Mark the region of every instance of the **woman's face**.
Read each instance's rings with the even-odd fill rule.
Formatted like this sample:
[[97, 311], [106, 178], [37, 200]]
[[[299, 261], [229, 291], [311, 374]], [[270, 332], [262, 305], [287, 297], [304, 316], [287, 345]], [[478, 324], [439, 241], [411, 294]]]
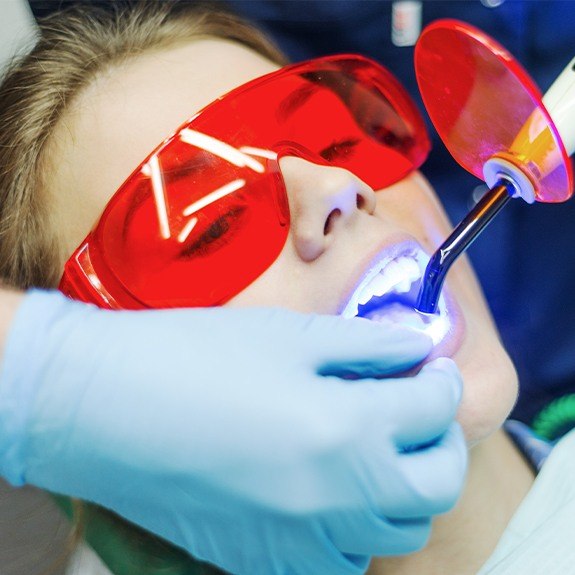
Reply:
[[[426, 180], [418, 172], [385, 190], [375, 192], [346, 170], [317, 165], [296, 157], [282, 157], [280, 166], [287, 190], [292, 221], [288, 240], [278, 259], [264, 274], [229, 302], [230, 306], [279, 306], [298, 311], [353, 315], [362, 294], [386, 290], [392, 285], [401, 291], [402, 279], [418, 273], [414, 263], [420, 254], [431, 254], [448, 233], [450, 225], [436, 197]], [[57, 127], [51, 144], [49, 200], [53, 207], [53, 224], [59, 232], [65, 255], [70, 255], [98, 218], [113, 193], [149, 152], [193, 113], [235, 86], [276, 69], [275, 65], [247, 48], [218, 39], [203, 39], [181, 46], [144, 55], [107, 71], [79, 95]], [[471, 442], [482, 439], [499, 426], [516, 400], [516, 373], [500, 343], [474, 275], [464, 259], [454, 265], [448, 276], [443, 317], [449, 320], [448, 330], [434, 353], [453, 356], [464, 377], [464, 394], [458, 418]], [[385, 329], [388, 322], [399, 321], [422, 327], [423, 323], [414, 312], [395, 303], [370, 317]]]

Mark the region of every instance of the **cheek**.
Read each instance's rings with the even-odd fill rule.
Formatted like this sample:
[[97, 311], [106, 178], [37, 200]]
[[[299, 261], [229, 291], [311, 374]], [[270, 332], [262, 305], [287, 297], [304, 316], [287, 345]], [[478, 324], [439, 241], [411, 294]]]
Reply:
[[518, 391], [518, 382], [516, 372], [511, 361], [502, 348], [498, 347], [488, 350], [479, 348], [471, 359], [467, 361], [454, 359], [460, 365], [464, 383], [464, 392], [457, 419], [461, 424], [467, 440], [470, 446], [485, 439], [501, 426], [509, 414], [516, 400]]
[[310, 286], [309, 278], [302, 266], [298, 264], [294, 257], [288, 241], [281, 254], [269, 268], [238, 294], [229, 300], [226, 305], [232, 307], [278, 307], [301, 312], [314, 312], [319, 311], [313, 297], [313, 286]]
[[416, 172], [409, 178], [376, 194], [378, 215], [393, 221], [394, 225], [398, 226], [416, 238], [428, 253], [432, 252], [446, 239], [452, 228], [451, 224], [439, 201], [423, 177]]
[[280, 256], [264, 273], [238, 294], [229, 300], [226, 305], [234, 307], [279, 307], [293, 311], [308, 313], [333, 314], [338, 313], [341, 295], [344, 290], [342, 279], [349, 277], [350, 261], [357, 262], [357, 253], [350, 249], [348, 254], [338, 249], [336, 258], [321, 258], [313, 263], [303, 262], [297, 256], [289, 238]]

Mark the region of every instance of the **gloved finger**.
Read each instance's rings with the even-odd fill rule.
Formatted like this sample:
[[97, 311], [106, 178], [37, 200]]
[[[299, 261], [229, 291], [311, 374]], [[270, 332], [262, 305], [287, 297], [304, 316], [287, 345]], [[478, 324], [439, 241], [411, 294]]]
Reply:
[[411, 449], [434, 440], [446, 431], [455, 418], [461, 397], [463, 384], [459, 370], [453, 361], [447, 358], [438, 358], [423, 367], [415, 377], [378, 382], [382, 386], [389, 385], [389, 395], [392, 399], [393, 411], [387, 403], [387, 408], [392, 413], [395, 426], [392, 435], [398, 447]]
[[[275, 534], [271, 539], [265, 535], [273, 533], [263, 529], [263, 535], [257, 555], [250, 561], [252, 568], [241, 571], [242, 575], [252, 575], [256, 573], [263, 573], [271, 575], [322, 574], [337, 575], [362, 575], [369, 565], [370, 555], [345, 554], [331, 537], [331, 531], [334, 524], [352, 526], [349, 522], [342, 522], [340, 513], [335, 513], [324, 522], [319, 517], [313, 520], [298, 518], [283, 518], [278, 538], [277, 525], [274, 530]], [[257, 565], [257, 570], [253, 569], [253, 565]]]
[[423, 367], [417, 375], [411, 377], [355, 382], [351, 384], [346, 383], [343, 391], [347, 396], [344, 401], [361, 413], [365, 426], [372, 420], [380, 430], [374, 433], [384, 433], [386, 438], [391, 437], [397, 447], [410, 449], [433, 441], [447, 430], [455, 417], [460, 399], [462, 384], [458, 369], [452, 361], [445, 358], [439, 358]]
[[424, 359], [432, 349], [432, 342], [429, 336], [408, 327], [400, 326], [381, 326], [374, 322], [360, 318], [347, 319], [336, 316], [313, 316], [306, 326], [303, 335], [311, 363], [321, 375], [334, 375], [340, 377], [381, 377], [406, 370]]
[[[462, 491], [465, 479], [468, 453], [463, 433], [459, 424], [455, 422], [443, 436], [435, 443], [419, 450], [403, 454], [398, 459], [398, 467], [400, 471], [399, 485], [394, 486], [394, 497], [390, 498], [383, 494], [383, 504], [381, 512], [385, 517], [396, 519], [418, 518], [440, 514], [448, 511], [454, 506]], [[382, 491], [387, 487], [382, 484]]]
[[418, 551], [425, 547], [430, 539], [432, 523], [431, 518], [427, 518], [404, 519], [396, 519], [392, 522], [397, 530], [401, 531], [404, 536], [397, 540], [395, 546], [391, 549], [382, 538], [379, 541], [379, 548], [372, 554], [376, 556], [402, 555]]
[[[370, 556], [355, 554], [346, 554], [324, 536], [320, 539], [311, 540], [313, 547], [306, 553], [305, 546], [300, 545], [296, 552], [291, 553], [291, 557], [286, 561], [287, 565], [273, 572], [278, 575], [291, 574], [289, 575], [308, 574], [351, 575], [363, 575], [369, 566]], [[273, 573], [270, 571], [257, 571], [264, 573]]]
[[431, 519], [427, 517], [391, 520], [372, 512], [361, 515], [355, 515], [347, 521], [342, 521], [329, 525], [329, 534], [336, 547], [348, 555], [369, 556], [378, 556], [403, 554], [415, 551], [423, 547], [429, 538], [431, 527]]

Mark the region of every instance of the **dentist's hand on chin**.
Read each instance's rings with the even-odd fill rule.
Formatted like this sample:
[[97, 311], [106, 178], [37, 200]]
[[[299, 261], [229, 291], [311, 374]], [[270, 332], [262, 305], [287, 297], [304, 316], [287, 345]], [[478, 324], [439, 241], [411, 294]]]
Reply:
[[56, 293], [32, 292], [25, 297], [9, 333], [0, 383], [0, 474], [16, 485], [27, 483], [101, 504], [188, 550], [192, 555], [236, 574], [362, 574], [371, 555], [400, 554], [420, 548], [428, 538], [431, 516], [452, 508], [463, 485], [467, 453], [462, 435], [454, 419], [461, 392], [460, 375], [451, 360], [436, 360], [408, 379], [391, 377], [423, 360], [432, 346], [428, 337], [402, 327], [383, 329], [373, 322], [266, 309], [199, 309], [139, 312], [110, 312], [70, 301]]

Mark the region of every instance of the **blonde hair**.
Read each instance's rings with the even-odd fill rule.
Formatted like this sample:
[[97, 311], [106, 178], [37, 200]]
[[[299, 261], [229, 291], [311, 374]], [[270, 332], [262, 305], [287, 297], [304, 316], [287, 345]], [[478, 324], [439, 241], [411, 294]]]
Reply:
[[65, 10], [43, 20], [38, 41], [30, 53], [10, 66], [0, 87], [0, 277], [7, 284], [23, 288], [32, 286], [55, 287], [59, 279], [59, 266], [67, 254], [61, 253], [57, 232], [50, 222], [49, 205], [44, 192], [49, 172], [46, 152], [53, 129], [75, 96], [103, 71], [139, 54], [169, 47], [207, 36], [233, 40], [250, 48], [279, 64], [287, 62], [280, 51], [259, 31], [236, 16], [205, 4], [152, 0], [131, 5], [112, 3], [105, 9], [83, 5]]

